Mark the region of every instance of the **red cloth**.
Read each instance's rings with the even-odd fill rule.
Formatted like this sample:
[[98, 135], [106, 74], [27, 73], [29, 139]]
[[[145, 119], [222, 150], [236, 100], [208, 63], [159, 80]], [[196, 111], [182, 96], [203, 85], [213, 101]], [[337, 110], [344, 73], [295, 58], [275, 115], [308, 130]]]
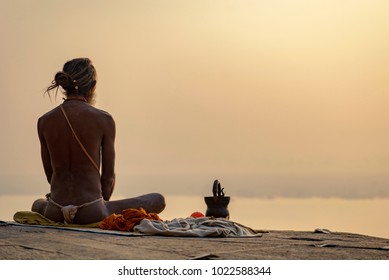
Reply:
[[141, 220], [145, 219], [154, 220], [158, 220], [162, 221], [159, 216], [155, 213], [147, 213], [143, 208], [137, 209], [130, 208], [122, 211], [122, 214], [113, 214], [104, 219], [99, 225], [99, 228], [104, 229], [110, 230], [131, 231], [133, 230], [133, 227], [140, 223]]

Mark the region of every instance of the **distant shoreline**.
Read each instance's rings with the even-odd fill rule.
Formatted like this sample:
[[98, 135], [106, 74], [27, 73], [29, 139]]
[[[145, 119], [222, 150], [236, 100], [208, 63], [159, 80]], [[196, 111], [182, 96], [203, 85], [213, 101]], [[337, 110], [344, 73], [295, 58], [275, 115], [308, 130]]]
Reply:
[[[214, 179], [219, 179], [227, 195], [245, 197], [272, 198], [327, 198], [360, 199], [389, 198], [389, 175], [385, 174], [272, 174], [238, 174], [224, 173], [212, 175], [200, 173], [196, 174], [122, 174], [118, 172], [116, 190], [125, 196], [131, 196], [138, 190], [145, 192], [158, 192], [170, 195], [194, 195], [207, 196], [211, 195], [212, 184]], [[50, 190], [43, 174], [23, 175], [0, 175], [0, 195], [14, 195], [45, 194]]]

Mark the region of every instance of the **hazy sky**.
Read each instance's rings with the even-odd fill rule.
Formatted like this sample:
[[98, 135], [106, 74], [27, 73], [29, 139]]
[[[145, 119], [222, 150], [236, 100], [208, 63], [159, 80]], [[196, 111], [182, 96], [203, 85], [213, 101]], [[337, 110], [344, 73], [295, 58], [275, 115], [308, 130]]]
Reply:
[[224, 1], [120, 1], [0, 0], [1, 65], [0, 70], [1, 106], [0, 116], [1, 142], [0, 176], [18, 174], [43, 174], [36, 131], [36, 118], [62, 102], [62, 94], [51, 100], [42, 92], [67, 60], [77, 57], [88, 57], [93, 61], [98, 73], [97, 98], [96, 106], [110, 112], [117, 123], [117, 174], [234, 173], [387, 173], [389, 166], [389, 16], [389, 0], [348, 1], [344, 0]]

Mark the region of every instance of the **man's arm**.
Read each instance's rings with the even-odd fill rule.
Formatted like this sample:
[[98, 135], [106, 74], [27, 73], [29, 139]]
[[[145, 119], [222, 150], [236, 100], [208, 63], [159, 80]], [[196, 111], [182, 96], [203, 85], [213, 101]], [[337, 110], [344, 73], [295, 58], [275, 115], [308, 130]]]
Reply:
[[115, 122], [111, 116], [107, 116], [107, 121], [105, 129], [105, 133], [103, 137], [102, 144], [102, 172], [101, 176], [102, 194], [104, 200], [108, 201], [113, 193], [115, 182], [115, 173], [114, 169], [115, 159], [115, 150], [114, 146], [116, 130], [115, 126]]
[[38, 121], [37, 127], [38, 131], [38, 136], [40, 141], [41, 151], [41, 157], [44, 169], [47, 179], [48, 183], [51, 184], [51, 180], [53, 172], [53, 169], [51, 165], [51, 160], [50, 156], [45, 139], [42, 132], [42, 124], [41, 117]]

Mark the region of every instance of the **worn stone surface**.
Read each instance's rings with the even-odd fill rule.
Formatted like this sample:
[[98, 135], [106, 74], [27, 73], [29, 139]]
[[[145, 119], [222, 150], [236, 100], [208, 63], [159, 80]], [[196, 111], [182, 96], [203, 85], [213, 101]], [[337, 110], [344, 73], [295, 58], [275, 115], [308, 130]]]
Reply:
[[198, 238], [151, 236], [134, 236], [112, 235], [89, 232], [84, 232], [51, 228], [44, 228], [7, 224], [3, 224], [0, 228], [0, 259], [24, 260], [31, 259], [59, 259], [63, 260], [80, 259], [92, 260], [101, 259], [105, 260], [112, 259], [136, 259], [140, 260], [155, 259], [171, 260], [186, 259], [236, 259], [251, 260], [255, 259], [278, 260], [305, 260], [366, 259], [370, 260], [389, 259], [389, 239], [380, 238], [348, 233], [323, 233], [292, 231], [274, 231], [264, 232], [261, 237], [239, 238]]

